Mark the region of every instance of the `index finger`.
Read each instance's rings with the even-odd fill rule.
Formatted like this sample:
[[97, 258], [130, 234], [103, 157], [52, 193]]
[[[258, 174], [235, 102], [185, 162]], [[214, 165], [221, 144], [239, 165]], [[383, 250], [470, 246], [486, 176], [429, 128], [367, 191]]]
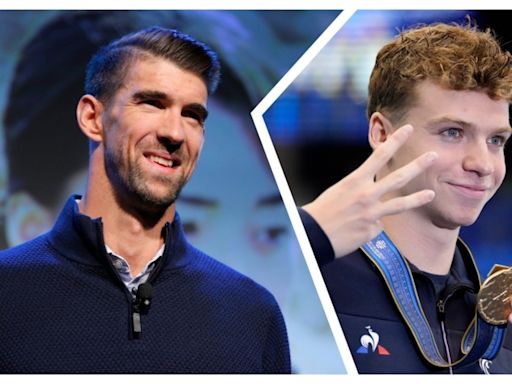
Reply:
[[360, 169], [369, 176], [373, 177], [395, 154], [398, 150], [407, 140], [411, 135], [413, 131], [413, 125], [407, 124], [397, 129], [393, 134], [392, 133], [385, 142], [378, 146], [368, 158], [360, 167]]

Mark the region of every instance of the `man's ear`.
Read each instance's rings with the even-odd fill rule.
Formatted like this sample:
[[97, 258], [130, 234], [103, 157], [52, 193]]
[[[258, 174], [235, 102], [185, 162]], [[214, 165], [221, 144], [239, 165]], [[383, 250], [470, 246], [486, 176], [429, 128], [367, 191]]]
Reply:
[[82, 96], [77, 106], [76, 113], [78, 125], [84, 134], [91, 140], [97, 143], [101, 142], [103, 139], [103, 130], [102, 115], [104, 111], [104, 107], [102, 103], [92, 95], [87, 94]]
[[386, 141], [389, 136], [392, 132], [393, 127], [389, 121], [381, 112], [375, 112], [370, 116], [368, 137], [370, 145], [374, 149]]

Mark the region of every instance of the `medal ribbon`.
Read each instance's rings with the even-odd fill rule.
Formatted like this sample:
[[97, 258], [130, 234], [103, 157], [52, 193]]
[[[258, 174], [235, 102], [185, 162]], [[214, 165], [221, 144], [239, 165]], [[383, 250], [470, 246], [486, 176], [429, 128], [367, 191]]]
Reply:
[[435, 341], [432, 331], [421, 306], [411, 272], [406, 262], [386, 233], [382, 232], [377, 236], [362, 246], [363, 251], [378, 268], [384, 279], [402, 316], [410, 329], [424, 358], [436, 367], [453, 367], [472, 364], [481, 358], [492, 360], [500, 349], [506, 326], [495, 326], [485, 322], [475, 311], [475, 318], [464, 335], [462, 346], [463, 357], [450, 365], [440, 353]]

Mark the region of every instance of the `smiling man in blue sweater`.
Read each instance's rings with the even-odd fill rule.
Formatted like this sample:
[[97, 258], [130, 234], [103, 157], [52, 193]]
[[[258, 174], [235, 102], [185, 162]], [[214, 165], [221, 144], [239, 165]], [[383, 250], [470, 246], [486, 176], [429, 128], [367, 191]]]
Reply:
[[86, 194], [69, 198], [52, 231], [29, 242], [2, 252], [0, 256], [0, 293], [3, 303], [0, 313], [0, 372], [19, 373], [290, 373], [289, 351], [285, 325], [276, 301], [267, 290], [191, 246], [185, 238], [175, 206], [177, 196], [192, 174], [203, 144], [208, 95], [213, 93], [218, 83], [220, 68], [216, 55], [207, 46], [178, 31], [154, 27], [124, 37], [103, 48], [88, 64], [84, 94], [77, 106], [77, 123], [90, 141], [90, 159]]

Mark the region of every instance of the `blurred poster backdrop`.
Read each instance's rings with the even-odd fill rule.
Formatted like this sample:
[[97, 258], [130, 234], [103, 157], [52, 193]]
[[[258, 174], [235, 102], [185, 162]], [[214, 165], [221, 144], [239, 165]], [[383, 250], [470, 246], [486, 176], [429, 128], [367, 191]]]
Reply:
[[[512, 31], [508, 24], [512, 11], [430, 10], [384, 11], [367, 10], [356, 12], [337, 34], [263, 116], [265, 120], [297, 206], [312, 200], [324, 190], [358, 167], [372, 153], [367, 139], [368, 123], [366, 115], [367, 88], [369, 78], [378, 50], [401, 30], [420, 24], [436, 22], [455, 22], [467, 24], [467, 16], [481, 28], [493, 30], [506, 49], [512, 50]], [[510, 222], [512, 217], [511, 178], [508, 174], [501, 188], [484, 209], [482, 215], [473, 226], [462, 228], [461, 237], [470, 245], [481, 273], [484, 278], [495, 263], [512, 265], [512, 234]], [[511, 166], [510, 143], [505, 150], [508, 170]]]
[[[195, 174], [182, 193], [177, 205], [189, 240], [202, 250], [259, 282], [275, 295], [283, 311], [290, 339], [293, 371], [297, 373], [345, 373], [344, 367], [284, 207], [249, 114], [251, 110], [336, 17], [340, 11], [0, 11], [0, 95], [1, 125], [0, 190], [1, 248], [12, 246], [36, 236], [51, 227], [64, 202], [70, 194], [84, 192], [88, 152], [87, 141], [75, 123], [75, 107], [82, 93], [85, 65], [92, 54], [103, 44], [125, 33], [154, 25], [179, 29], [210, 45], [218, 53], [223, 66], [223, 78], [219, 90], [209, 101], [210, 115], [206, 124], [206, 141]], [[285, 141], [301, 145], [308, 141], [308, 135], [288, 135]], [[343, 79], [334, 63], [327, 82], [337, 82]], [[321, 129], [323, 122], [300, 121], [311, 129]], [[317, 113], [329, 117], [328, 112], [319, 103]], [[319, 91], [312, 82], [310, 93], [316, 95]], [[330, 97], [328, 92], [313, 97]], [[277, 119], [288, 112], [276, 112]], [[291, 96], [298, 102], [299, 96]]]

